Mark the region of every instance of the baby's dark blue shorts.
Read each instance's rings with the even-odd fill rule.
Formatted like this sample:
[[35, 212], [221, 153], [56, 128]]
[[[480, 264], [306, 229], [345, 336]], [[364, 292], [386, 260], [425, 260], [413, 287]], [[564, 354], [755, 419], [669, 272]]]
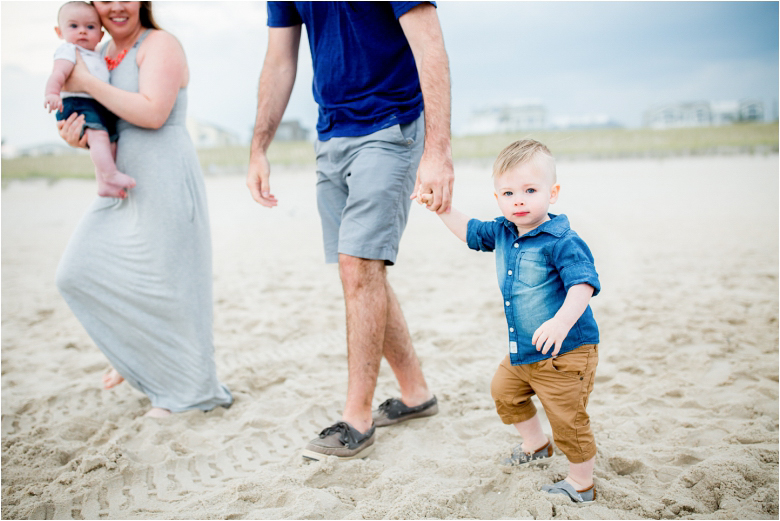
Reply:
[[62, 98], [63, 106], [63, 111], [56, 112], [56, 118], [58, 121], [67, 119], [74, 112], [85, 115], [85, 121], [82, 133], [88, 128], [107, 131], [111, 142], [117, 141], [118, 137], [116, 129], [117, 117], [95, 100], [90, 98], [72, 96]]

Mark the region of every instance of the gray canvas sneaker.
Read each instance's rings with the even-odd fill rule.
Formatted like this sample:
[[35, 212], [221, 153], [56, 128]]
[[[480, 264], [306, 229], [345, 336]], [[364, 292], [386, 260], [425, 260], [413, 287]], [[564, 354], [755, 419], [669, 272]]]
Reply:
[[532, 453], [527, 453], [523, 451], [521, 443], [513, 448], [511, 456], [502, 460], [502, 465], [509, 467], [524, 465], [535, 461], [550, 458], [554, 455], [552, 442], [548, 440], [547, 444], [536, 451]]
[[431, 400], [414, 407], [408, 407], [399, 399], [395, 398], [391, 398], [382, 403], [372, 414], [374, 423], [378, 427], [382, 427], [396, 424], [410, 420], [423, 418], [432, 416], [438, 413], [438, 407], [436, 395]]
[[361, 433], [346, 422], [341, 421], [323, 430], [318, 437], [308, 443], [302, 453], [303, 458], [315, 460], [321, 460], [333, 455], [342, 460], [347, 460], [363, 458], [369, 455], [374, 449], [373, 445], [375, 440], [375, 428], [374, 424], [365, 434]]
[[559, 481], [559, 482], [549, 485], [542, 486], [542, 490], [552, 494], [561, 494], [569, 497], [570, 500], [575, 503], [587, 503], [592, 502], [596, 499], [596, 495], [594, 485], [592, 485], [587, 489], [579, 491], [575, 490], [574, 487], [564, 480]]

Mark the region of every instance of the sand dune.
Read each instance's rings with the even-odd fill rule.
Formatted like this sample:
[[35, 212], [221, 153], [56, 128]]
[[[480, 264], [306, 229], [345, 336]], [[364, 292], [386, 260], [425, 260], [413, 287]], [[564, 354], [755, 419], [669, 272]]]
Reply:
[[[602, 332], [601, 360], [589, 410], [600, 451], [596, 466], [597, 502], [580, 508], [538, 491], [540, 486], [566, 475], [565, 458], [555, 458], [549, 467], [503, 472], [496, 463], [520, 439], [496, 416], [488, 388], [494, 370], [505, 353], [504, 321], [492, 255], [469, 251], [431, 214], [415, 205], [397, 265], [389, 270], [430, 385], [441, 401], [438, 417], [379, 431], [376, 451], [365, 461], [304, 463], [299, 450], [321, 429], [338, 419], [346, 390], [344, 310], [336, 267], [323, 264], [312, 172], [278, 169], [271, 182], [281, 206], [269, 211], [253, 204], [240, 176], [207, 177], [214, 246], [215, 343], [218, 372], [237, 398], [233, 408], [180, 414], [160, 421], [142, 417], [149, 400], [126, 384], [104, 392], [99, 382], [108, 365], [53, 286], [55, 268], [70, 234], [93, 195], [92, 181], [11, 183], [2, 193], [2, 518], [193, 518], [304, 518], [769, 519], [778, 517], [778, 155], [576, 162], [559, 163], [562, 196], [552, 211], [566, 214], [593, 251], [604, 289], [591, 303]], [[457, 164], [456, 206], [485, 220], [497, 216], [487, 164]], [[374, 404], [398, 393], [390, 369], [383, 364]]]

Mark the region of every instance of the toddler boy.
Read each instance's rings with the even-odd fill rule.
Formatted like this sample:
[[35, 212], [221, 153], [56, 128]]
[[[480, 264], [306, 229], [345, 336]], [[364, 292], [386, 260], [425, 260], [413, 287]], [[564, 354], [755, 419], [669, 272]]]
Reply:
[[62, 91], [62, 87], [71, 73], [76, 63], [76, 53], [80, 53], [90, 73], [105, 82], [109, 82], [109, 71], [102, 57], [95, 50], [103, 35], [100, 20], [96, 9], [88, 3], [80, 1], [72, 1], [64, 4], [60, 9], [58, 16], [58, 25], [55, 30], [59, 38], [66, 41], [55, 51], [53, 71], [46, 84], [44, 107], [51, 111], [57, 109], [57, 120], [67, 119], [74, 111], [85, 116], [84, 131], [86, 133], [92, 161], [95, 166], [99, 196], [125, 198], [127, 190], [135, 186], [135, 179], [118, 171], [115, 163], [116, 143], [116, 117], [86, 93]]
[[[514, 424], [523, 440], [503, 463], [507, 465], [522, 465], [554, 456], [552, 442], [544, 434], [532, 398], [536, 393], [542, 404], [552, 427], [555, 443], [569, 460], [569, 472], [564, 480], [542, 487], [549, 493], [564, 494], [577, 503], [594, 501], [593, 468], [597, 450], [586, 408], [593, 385], [598, 358], [599, 332], [589, 305], [590, 298], [599, 292], [600, 286], [590, 249], [570, 227], [567, 216], [548, 214], [549, 205], [557, 202], [560, 186], [556, 180], [555, 162], [548, 148], [537, 141], [523, 140], [511, 144], [498, 155], [493, 168], [495, 196], [503, 216], [489, 223], [471, 219], [454, 209], [438, 215], [452, 232], [474, 250], [495, 251], [498, 280], [503, 299], [509, 339], [509, 354], [498, 367], [491, 385], [491, 392], [499, 415], [505, 424]], [[412, 195], [422, 204], [429, 204], [431, 197], [420, 193]]]

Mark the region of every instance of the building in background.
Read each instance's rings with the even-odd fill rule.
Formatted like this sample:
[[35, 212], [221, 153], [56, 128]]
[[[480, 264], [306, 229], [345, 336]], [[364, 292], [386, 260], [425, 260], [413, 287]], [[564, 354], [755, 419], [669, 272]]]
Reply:
[[221, 127], [205, 122], [199, 121], [188, 116], [186, 123], [186, 127], [196, 148], [210, 148], [226, 146], [234, 146], [242, 144], [240, 138], [234, 133]]
[[474, 111], [467, 125], [464, 134], [480, 135], [544, 129], [547, 122], [547, 109], [537, 100], [521, 100], [501, 105], [484, 107]]
[[275, 140], [282, 141], [309, 141], [309, 130], [303, 127], [298, 120], [290, 120], [288, 121], [281, 121], [274, 137]]
[[705, 101], [688, 102], [664, 105], [652, 108], [647, 111], [644, 116], [644, 125], [653, 128], [666, 128], [687, 127], [710, 126], [712, 123], [712, 111], [710, 103]]
[[725, 125], [743, 122], [763, 122], [765, 117], [764, 106], [762, 101], [754, 99], [745, 99], [740, 101], [730, 101], [712, 102], [704, 101], [676, 103], [653, 107], [645, 112], [644, 119], [644, 126], [658, 129]]
[[752, 99], [741, 100], [739, 104], [739, 121], [744, 122], [763, 122], [765, 118], [764, 104], [760, 100]]
[[621, 128], [625, 126], [609, 116], [605, 114], [588, 114], [590, 115], [570, 116], [558, 116], [551, 118], [550, 125], [550, 129], [561, 130], [575, 130], [613, 128]]

